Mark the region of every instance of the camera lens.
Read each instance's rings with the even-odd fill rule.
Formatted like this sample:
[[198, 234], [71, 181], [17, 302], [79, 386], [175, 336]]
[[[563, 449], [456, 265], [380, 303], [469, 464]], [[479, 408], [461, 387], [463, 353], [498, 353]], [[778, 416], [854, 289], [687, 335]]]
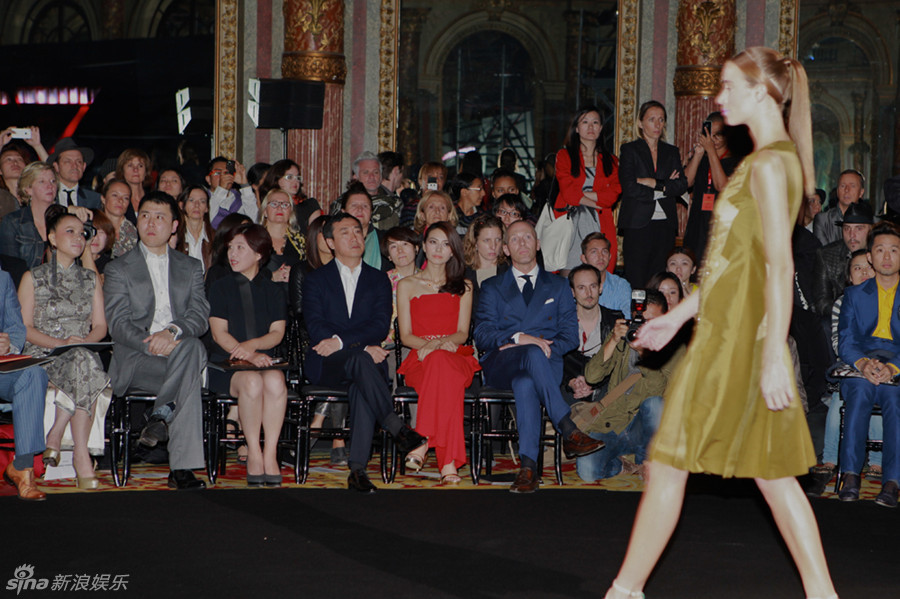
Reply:
[[637, 336], [637, 329], [631, 329], [633, 330], [628, 330], [626, 333], [626, 340], [630, 343], [635, 341]]

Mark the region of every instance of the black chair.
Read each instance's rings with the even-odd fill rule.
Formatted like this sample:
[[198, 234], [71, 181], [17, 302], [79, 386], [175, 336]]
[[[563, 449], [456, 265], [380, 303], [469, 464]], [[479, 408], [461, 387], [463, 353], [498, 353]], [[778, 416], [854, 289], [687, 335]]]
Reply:
[[[114, 482], [117, 487], [123, 487], [127, 485], [131, 470], [132, 445], [140, 434], [140, 430], [134, 431], [132, 427], [132, 406], [136, 403], [147, 405], [156, 401], [156, 395], [132, 393], [113, 397], [110, 406], [107, 418], [112, 424], [112, 428], [110, 432], [110, 464]], [[122, 463], [120, 471], [120, 460]]]
[[[835, 483], [834, 492], [839, 493], [841, 475], [840, 460], [841, 446], [843, 442], [844, 434], [843, 425], [846, 405], [842, 404], [840, 408], [840, 432], [838, 450], [838, 456], [836, 466], [837, 474], [837, 478]], [[882, 451], [884, 443], [880, 440], [872, 440], [867, 438], [865, 445], [865, 449], [866, 453], [873, 451]], [[875, 404], [870, 417], [874, 416], [882, 416], [881, 406]]]

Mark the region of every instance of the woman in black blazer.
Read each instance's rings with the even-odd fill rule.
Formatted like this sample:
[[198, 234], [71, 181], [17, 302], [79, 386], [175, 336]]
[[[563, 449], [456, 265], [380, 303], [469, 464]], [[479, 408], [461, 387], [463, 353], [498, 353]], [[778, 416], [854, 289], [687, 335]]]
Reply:
[[654, 273], [665, 269], [667, 254], [674, 245], [677, 232], [676, 200], [687, 190], [687, 182], [683, 169], [678, 148], [662, 141], [666, 120], [665, 106], [651, 99], [640, 107], [638, 127], [641, 137], [620, 147], [619, 177], [622, 188], [622, 199], [617, 226], [623, 236], [623, 255], [625, 266], [625, 277], [633, 288], [643, 288]]

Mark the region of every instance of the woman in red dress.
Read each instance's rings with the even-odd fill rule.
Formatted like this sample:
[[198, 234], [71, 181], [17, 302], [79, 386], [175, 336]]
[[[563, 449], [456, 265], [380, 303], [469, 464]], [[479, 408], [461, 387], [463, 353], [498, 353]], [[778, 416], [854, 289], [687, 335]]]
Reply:
[[622, 191], [618, 176], [618, 159], [604, 150], [600, 141], [602, 122], [599, 109], [593, 106], [587, 106], [579, 111], [573, 119], [564, 141], [565, 147], [556, 154], [556, 175], [559, 185], [559, 193], [554, 206], [557, 216], [561, 216], [569, 206], [586, 206], [596, 210], [601, 231], [611, 243], [608, 271], [613, 272], [616, 264], [617, 248], [616, 232], [612, 209]]
[[464, 390], [471, 383], [473, 375], [480, 367], [473, 355], [473, 347], [463, 345], [468, 337], [472, 306], [472, 284], [466, 280], [461, 239], [453, 226], [446, 222], [436, 222], [427, 229], [423, 243], [427, 262], [423, 270], [400, 281], [397, 288], [397, 305], [401, 342], [412, 350], [398, 370], [419, 395], [416, 432], [429, 438], [428, 444], [406, 456], [406, 466], [417, 472], [424, 466], [428, 447], [434, 447], [441, 474], [441, 484], [456, 485], [461, 481], [457, 471], [466, 461], [463, 421]]

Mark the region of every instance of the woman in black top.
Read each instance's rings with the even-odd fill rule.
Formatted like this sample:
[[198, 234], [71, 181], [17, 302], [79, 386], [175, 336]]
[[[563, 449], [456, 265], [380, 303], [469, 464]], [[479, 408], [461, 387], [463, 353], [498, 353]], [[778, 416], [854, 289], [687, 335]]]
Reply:
[[[285, 412], [287, 391], [284, 373], [278, 369], [264, 369], [274, 363], [270, 351], [281, 343], [285, 332], [287, 303], [282, 286], [275, 284], [261, 268], [267, 262], [272, 246], [271, 239], [263, 226], [245, 223], [232, 230], [227, 239], [228, 259], [233, 272], [215, 282], [210, 289], [210, 330], [215, 343], [210, 356], [212, 363], [228, 360], [247, 361], [258, 369], [237, 371], [210, 370], [210, 389], [216, 392], [225, 393], [237, 398], [240, 418], [248, 449], [247, 480], [249, 486], [280, 486], [282, 477], [276, 451]], [[265, 433], [265, 448], [260, 448], [260, 427]]]

